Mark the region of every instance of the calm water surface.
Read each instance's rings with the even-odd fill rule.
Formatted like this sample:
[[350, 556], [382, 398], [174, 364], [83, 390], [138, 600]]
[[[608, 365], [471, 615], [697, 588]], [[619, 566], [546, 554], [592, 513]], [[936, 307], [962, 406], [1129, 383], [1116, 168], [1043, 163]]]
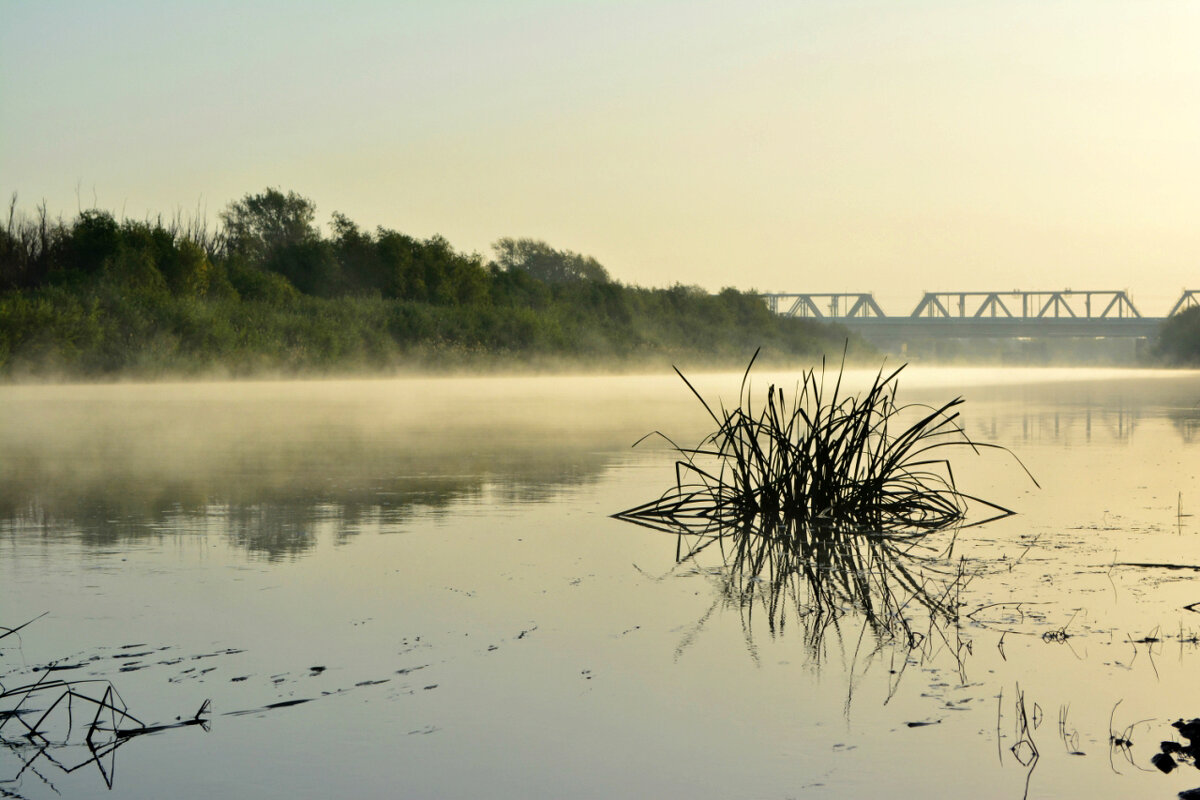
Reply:
[[[809, 613], [800, 594], [785, 596], [782, 620], [729, 592], [728, 572], [716, 553], [677, 565], [675, 538], [611, 519], [610, 514], [658, 496], [674, 479], [672, 452], [659, 438], [630, 446], [652, 429], [691, 445], [708, 431], [703, 410], [676, 377], [458, 379], [0, 388], [0, 626], [40, 620], [0, 642], [0, 681], [9, 688], [39, 679], [48, 663], [70, 668], [53, 674], [111, 681], [133, 714], [146, 723], [171, 723], [212, 701], [209, 723], [132, 738], [95, 763], [75, 727], [56, 726], [45, 749], [26, 743], [11, 720], [0, 732], [0, 796], [41, 797], [865, 797], [1171, 797], [1200, 785], [1200, 771], [1188, 763], [1166, 776], [1150, 764], [1176, 719], [1200, 715], [1200, 372], [913, 369], [902, 377], [900, 401], [940, 402], [962, 393], [968, 433], [1011, 448], [1038, 480], [1040, 489], [1002, 452], [957, 453], [952, 466], [962, 489], [1016, 509], [1018, 516], [959, 531], [947, 559], [950, 535], [930, 538], [927, 554], [948, 571], [921, 573], [925, 593], [952, 592], [959, 623], [936, 623], [914, 610], [910, 636], [877, 636], [849, 604], [832, 620]], [[736, 402], [739, 375], [704, 375], [695, 380], [703, 392]], [[758, 385], [797, 377], [761, 372]]]

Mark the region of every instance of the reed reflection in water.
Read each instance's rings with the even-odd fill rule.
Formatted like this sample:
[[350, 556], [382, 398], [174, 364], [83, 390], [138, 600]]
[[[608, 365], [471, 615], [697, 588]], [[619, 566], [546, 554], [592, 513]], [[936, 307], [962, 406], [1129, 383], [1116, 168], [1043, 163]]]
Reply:
[[964, 571], [963, 563], [952, 559], [954, 533], [942, 538], [937, 548], [928, 541], [928, 534], [871, 533], [845, 526], [793, 524], [769, 533], [744, 527], [703, 536], [680, 531], [677, 542], [679, 563], [699, 566], [707, 555], [718, 554], [722, 565], [712, 573], [718, 576], [718, 603], [739, 609], [747, 635], [752, 634], [756, 619], [764, 619], [771, 636], [784, 634], [792, 618], [799, 625], [811, 657], [817, 661], [823, 657], [825, 637], [831, 630], [841, 635], [841, 625], [848, 615], [859, 617], [874, 643], [873, 651], [892, 645], [916, 651], [932, 640], [945, 638], [945, 630], [958, 622], [959, 594], [972, 577]]

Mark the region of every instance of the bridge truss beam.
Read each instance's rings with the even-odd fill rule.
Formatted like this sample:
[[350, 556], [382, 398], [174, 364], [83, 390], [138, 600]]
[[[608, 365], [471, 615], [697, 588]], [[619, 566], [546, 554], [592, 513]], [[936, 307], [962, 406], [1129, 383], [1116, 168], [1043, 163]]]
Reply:
[[926, 292], [910, 316], [914, 318], [995, 318], [1032, 319], [1063, 318], [1086, 319], [1118, 319], [1143, 317], [1124, 290], [1089, 291], [1068, 290], [1058, 291], [1027, 292], [1021, 291], [999, 292]]
[[781, 293], [762, 295], [771, 310], [785, 317], [802, 317], [822, 319], [838, 319], [886, 316], [870, 293]]
[[1171, 309], [1167, 316], [1171, 317], [1182, 311], [1195, 307], [1200, 306], [1200, 290], [1184, 290], [1180, 298]]
[[[783, 316], [837, 321], [861, 333], [879, 338], [924, 336], [945, 337], [1099, 337], [1148, 338], [1154, 336], [1164, 318], [1143, 317], [1125, 290], [1098, 290], [1076, 291], [1068, 289], [1060, 291], [958, 292], [926, 292], [912, 313], [906, 316], [887, 316], [870, 293], [780, 293], [760, 295], [771, 310]], [[1166, 317], [1200, 306], [1200, 289], [1185, 290]]]

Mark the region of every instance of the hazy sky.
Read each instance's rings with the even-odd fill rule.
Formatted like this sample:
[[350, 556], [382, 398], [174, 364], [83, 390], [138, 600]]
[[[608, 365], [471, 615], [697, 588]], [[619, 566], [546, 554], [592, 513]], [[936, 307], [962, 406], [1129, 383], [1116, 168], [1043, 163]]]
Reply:
[[421, 237], [441, 233], [459, 249], [484, 253], [501, 236], [530, 236], [596, 257], [623, 282], [800, 291], [874, 291], [890, 313], [908, 313], [924, 290], [1128, 288], [1144, 315], [1163, 315], [1184, 286], [1200, 289], [1200, 2], [896, 2], [810, 1], [464, 2], [67, 2], [0, 0], [0, 191], [68, 216], [93, 204], [133, 217], [205, 206], [212, 216], [230, 201], [272, 185], [310, 197], [324, 222], [335, 209], [370, 228], [379, 224]]

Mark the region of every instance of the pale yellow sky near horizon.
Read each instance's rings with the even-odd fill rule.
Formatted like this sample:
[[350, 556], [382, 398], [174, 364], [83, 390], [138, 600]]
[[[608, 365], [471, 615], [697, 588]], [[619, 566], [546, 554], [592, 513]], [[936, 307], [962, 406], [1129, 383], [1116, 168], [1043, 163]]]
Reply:
[[459, 249], [490, 254], [490, 243], [503, 236], [530, 236], [597, 257], [619, 280], [646, 285], [688, 284], [794, 291], [873, 291], [889, 313], [908, 313], [924, 290], [1129, 289], [1143, 315], [1163, 315], [1184, 287], [1200, 286], [1200, 4], [1179, 2], [708, 2], [178, 3], [120, 2], [104, 4], [0, 0], [0, 191], [68, 216], [93, 204], [133, 217], [206, 207], [211, 217], [232, 200], [272, 185], [312, 198], [322, 221], [338, 210], [367, 227], [382, 225], [422, 237], [440, 233]]

